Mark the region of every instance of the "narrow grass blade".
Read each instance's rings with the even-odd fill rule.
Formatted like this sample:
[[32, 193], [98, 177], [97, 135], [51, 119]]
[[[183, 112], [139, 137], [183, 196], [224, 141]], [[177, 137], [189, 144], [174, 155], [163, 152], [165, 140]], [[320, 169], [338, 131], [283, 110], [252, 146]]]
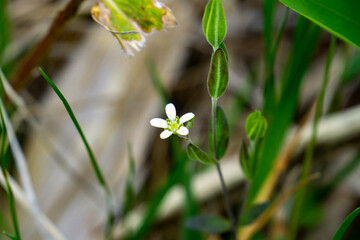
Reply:
[[[325, 95], [326, 88], [328, 84], [329, 79], [329, 75], [331, 63], [333, 58], [336, 46], [336, 38], [333, 36], [331, 40], [325, 68], [324, 76], [321, 89], [318, 97], [316, 106], [315, 115], [313, 123], [312, 134], [310, 141], [306, 150], [301, 177], [301, 179], [305, 179], [308, 175], [310, 170], [314, 150], [316, 142], [317, 131], [320, 118], [322, 114], [323, 107], [323, 103]], [[295, 239], [296, 233], [297, 235], [298, 222], [301, 214], [303, 202], [305, 197], [305, 187], [297, 195], [294, 204], [293, 209], [290, 220], [289, 234], [288, 237], [290, 239]]]
[[152, 60], [148, 60], [147, 63], [148, 69], [152, 83], [157, 93], [161, 99], [164, 105], [166, 105], [169, 101], [168, 93], [166, 91], [161, 81], [161, 79], [157, 68], [156, 67], [155, 62]]
[[[8, 160], [8, 156], [6, 156], [7, 143], [6, 140], [6, 130], [2, 116], [1, 117], [1, 133], [0, 160], [0, 164], [5, 181], [5, 189], [7, 197], [7, 201], [9, 206], [10, 213], [15, 234], [16, 239], [21, 240], [21, 237], [17, 217], [15, 204], [15, 200], [13, 194], [13, 192], [9, 183], [8, 176], [7, 168], [8, 164], [7, 162]], [[2, 97], [1, 95], [0, 98]]]
[[135, 177], [135, 162], [132, 147], [132, 146], [129, 142], [128, 147], [128, 168], [126, 181], [125, 198], [123, 214], [125, 215], [133, 208], [135, 199], [134, 183]]
[[335, 234], [333, 238], [333, 240], [341, 240], [344, 234], [353, 221], [358, 215], [360, 212], [360, 207], [356, 209], [351, 213], [350, 213], [344, 221], [340, 226]]
[[7, 0], [0, 0], [0, 21], [1, 25], [0, 30], [0, 63], [1, 61], [2, 55], [5, 49], [10, 40], [10, 24], [9, 18], [7, 12]]
[[267, 116], [268, 124], [268, 130], [263, 142], [263, 149], [260, 156], [256, 171], [254, 180], [250, 187], [248, 198], [248, 205], [254, 200], [268, 175], [273, 168], [284, 137], [287, 129], [290, 125], [295, 112], [297, 102], [303, 75], [307, 69], [316, 46], [318, 37], [320, 32], [318, 27], [313, 25], [307, 20], [302, 17], [300, 17], [296, 28], [294, 41], [288, 65], [282, 81], [283, 83], [279, 102], [273, 112]]
[[[39, 221], [42, 214], [41, 210], [37, 202], [37, 200], [28, 169], [26, 159], [24, 154], [16, 137], [16, 135], [11, 123], [10, 119], [6, 111], [6, 108], [1, 98], [0, 103], [1, 115], [3, 119], [4, 125], [6, 129], [8, 139], [10, 147], [12, 151], [17, 168], [20, 177], [21, 183], [22, 183], [27, 200], [31, 206], [31, 212], [33, 215], [34, 220], [37, 226], [40, 233], [44, 239], [46, 239], [54, 233], [48, 230], [50, 229], [45, 229]], [[5, 81], [4, 76], [0, 68], [1, 86], [2, 90], [3, 86], [2, 82]], [[55, 232], [56, 238], [54, 239], [65, 239], [59, 232]], [[60, 238], [57, 237], [61, 236]]]
[[[24, 192], [14, 179], [9, 175], [8, 178], [9, 183], [14, 195], [14, 198], [18, 204], [19, 205], [27, 212], [31, 214], [32, 214], [32, 208], [31, 210], [32, 205], [28, 201]], [[52, 237], [52, 239], [59, 240], [67, 240], [51, 221], [48, 217], [41, 212], [38, 221], [40, 222], [44, 229], [45, 229], [49, 232]], [[0, 174], [0, 183], [5, 190], [6, 187], [6, 182], [1, 169]]]
[[112, 198], [110, 190], [101, 171], [96, 159], [88, 142], [69, 104], [61, 92], [50, 78], [46, 74], [40, 67], [39, 70], [45, 79], [53, 89], [63, 103], [63, 104], [67, 111], [81, 138], [85, 146], [87, 152], [89, 156], [90, 162], [95, 172], [99, 184], [103, 187], [105, 195], [107, 208], [108, 213], [107, 214], [106, 233], [106, 238], [110, 237], [115, 217], [115, 212]]

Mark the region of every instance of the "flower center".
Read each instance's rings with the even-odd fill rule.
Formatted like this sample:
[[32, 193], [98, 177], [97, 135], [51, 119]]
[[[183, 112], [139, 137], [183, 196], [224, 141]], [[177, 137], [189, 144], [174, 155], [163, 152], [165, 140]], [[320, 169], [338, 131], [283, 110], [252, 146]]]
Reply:
[[169, 130], [175, 133], [182, 125], [181, 123], [180, 125], [180, 121], [178, 115], [174, 121], [169, 120], [171, 119], [166, 119], [167, 122], [169, 127], [168, 126], [168, 130]]
[[179, 127], [177, 123], [176, 122], [172, 122], [169, 126], [171, 131], [175, 131], [178, 130]]

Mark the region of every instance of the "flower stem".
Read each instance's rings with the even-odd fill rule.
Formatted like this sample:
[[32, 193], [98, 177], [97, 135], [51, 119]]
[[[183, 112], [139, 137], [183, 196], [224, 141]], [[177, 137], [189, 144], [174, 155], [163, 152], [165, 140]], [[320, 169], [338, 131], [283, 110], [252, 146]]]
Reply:
[[213, 98], [212, 99], [212, 107], [211, 111], [212, 123], [212, 136], [213, 142], [214, 156], [215, 158], [218, 162], [216, 165], [220, 180], [223, 193], [225, 202], [224, 201], [226, 211], [227, 211], [228, 216], [231, 220], [233, 224], [233, 229], [235, 235], [236, 232], [236, 228], [235, 224], [236, 222], [233, 214], [231, 210], [231, 207], [229, 195], [226, 186], [223, 176], [221, 168], [219, 162], [218, 156], [216, 142], [216, 114], [217, 100]]

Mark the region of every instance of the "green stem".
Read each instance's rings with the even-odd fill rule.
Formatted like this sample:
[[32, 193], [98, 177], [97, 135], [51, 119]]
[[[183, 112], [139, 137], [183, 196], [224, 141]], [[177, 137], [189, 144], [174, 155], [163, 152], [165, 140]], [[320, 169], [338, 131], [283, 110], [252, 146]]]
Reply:
[[[327, 58], [324, 76], [321, 89], [316, 103], [316, 107], [312, 130], [311, 138], [306, 150], [305, 155], [302, 172], [300, 180], [304, 180], [309, 174], [316, 142], [317, 131], [318, 127], [318, 123], [322, 114], [323, 104], [326, 88], [328, 84], [330, 67], [334, 55], [336, 44], [336, 37], [332, 36], [329, 50]], [[299, 219], [304, 199], [306, 192], [306, 188], [302, 188], [296, 196], [290, 220], [290, 225], [288, 234], [287, 239], [292, 240], [290, 239], [295, 239], [299, 223]]]
[[53, 89], [63, 103], [69, 115], [79, 134], [84, 144], [90, 159], [91, 164], [95, 172], [97, 179], [99, 183], [102, 187], [104, 191], [107, 209], [107, 220], [105, 230], [105, 239], [111, 239], [112, 229], [114, 224], [115, 216], [115, 212], [112, 198], [110, 190], [101, 171], [96, 159], [88, 142], [69, 104], [61, 92], [50, 78], [46, 74], [40, 67], [39, 70], [43, 76]]
[[[216, 165], [217, 171], [219, 175], [220, 180], [223, 193], [225, 202], [225, 208], [227, 212], [229, 219], [231, 219], [233, 223], [233, 227], [235, 233], [236, 232], [236, 228], [235, 223], [236, 225], [236, 220], [231, 210], [231, 205], [229, 195], [226, 186], [223, 176], [221, 168], [219, 162]], [[217, 161], [219, 161], [218, 156], [216, 142], [216, 114], [217, 100], [213, 98], [212, 99], [212, 107], [211, 111], [212, 123], [212, 136], [213, 142], [214, 156]]]

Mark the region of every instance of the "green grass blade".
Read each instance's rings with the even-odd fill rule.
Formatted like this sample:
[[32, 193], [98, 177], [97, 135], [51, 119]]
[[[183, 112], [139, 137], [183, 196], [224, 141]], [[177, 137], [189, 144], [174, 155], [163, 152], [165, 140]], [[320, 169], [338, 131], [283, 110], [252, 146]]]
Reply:
[[335, 234], [333, 238], [333, 240], [341, 240], [344, 234], [353, 221], [357, 216], [360, 212], [360, 207], [356, 209], [351, 213], [350, 213], [344, 221], [340, 226]]
[[166, 105], [168, 102], [169, 104], [169, 98], [168, 94], [165, 89], [161, 81], [161, 78], [157, 68], [156, 67], [155, 62], [152, 60], [148, 60], [147, 63], [148, 69], [152, 83], [157, 93], [161, 99], [164, 105]]
[[50, 78], [46, 74], [40, 67], [39, 69], [42, 75], [52, 88], [63, 103], [63, 104], [67, 111], [81, 138], [85, 146], [87, 152], [89, 156], [90, 161], [93, 168], [97, 177], [98, 182], [103, 188], [105, 193], [108, 215], [106, 226], [106, 238], [109, 238], [111, 234], [111, 230], [114, 224], [115, 212], [110, 191], [110, 189], [106, 183], [105, 178], [104, 178], [96, 159], [88, 142], [69, 104], [61, 92]]
[[273, 67], [274, 62], [272, 58], [273, 33], [274, 29], [273, 28], [274, 12], [276, 8], [277, 0], [263, 0], [263, 25], [264, 27], [263, 34], [265, 49], [264, 47], [265, 53], [265, 72], [266, 70], [265, 79], [265, 97], [264, 106], [263, 110], [267, 113], [269, 111], [274, 107], [276, 95], [275, 97], [275, 85]]
[[300, 16], [295, 32], [295, 37], [288, 65], [282, 81], [283, 85], [279, 102], [273, 112], [267, 116], [268, 124], [268, 130], [263, 141], [263, 148], [258, 162], [254, 180], [250, 186], [247, 202], [249, 205], [255, 199], [269, 173], [272, 169], [284, 138], [286, 132], [293, 118], [297, 104], [302, 78], [309, 65], [316, 46], [320, 31], [320, 29], [312, 24], [304, 18]]
[[360, 1], [354, 0], [340, 0], [342, 1], [334, 0], [279, 0], [283, 3], [290, 8], [308, 18], [322, 27], [344, 40], [350, 43], [359, 48], [360, 48], [360, 16], [359, 12], [360, 6]]
[[326, 186], [327, 186], [332, 189], [336, 187], [347, 177], [355, 170], [356, 170], [358, 166], [360, 163], [360, 152], [358, 152], [354, 158], [339, 170], [336, 174]]
[[[6, 130], [5, 126], [2, 115], [1, 117], [1, 138], [0, 159], [1, 159], [0, 166], [5, 180], [7, 200], [8, 202], [10, 213], [15, 234], [15, 237], [19, 240], [21, 240], [21, 238], [18, 221], [17, 218], [15, 201], [11, 187], [8, 179], [7, 164], [5, 159], [8, 159], [6, 155], [6, 150], [7, 146], [6, 141]], [[1, 96], [3, 92], [1, 88]]]
[[[305, 179], [308, 175], [310, 170], [314, 150], [316, 142], [317, 131], [320, 118], [322, 114], [324, 97], [325, 97], [325, 91], [328, 84], [329, 79], [329, 75], [331, 63], [335, 52], [336, 44], [336, 38], [333, 36], [331, 40], [330, 46], [328, 54], [326, 63], [324, 76], [321, 89], [317, 100], [314, 121], [313, 120], [312, 134], [311, 138], [306, 150], [301, 177], [301, 179]], [[290, 225], [288, 239], [295, 239], [297, 232], [298, 224], [302, 209], [302, 207], [306, 192], [306, 188], [302, 188], [296, 196], [290, 220]]]
[[107, 188], [107, 186], [105, 180], [97, 163], [97, 161], [85, 136], [82, 130], [80, 125], [77, 120], [69, 104], [62, 93], [54, 83], [46, 74], [40, 67], [39, 70], [45, 79], [53, 89], [63, 103], [66, 109], [82, 140], [85, 146], [87, 152], [91, 161], [92, 166], [96, 174], [98, 180], [101, 185]]
[[129, 142], [128, 147], [128, 168], [126, 182], [125, 194], [125, 198], [123, 210], [123, 215], [126, 215], [133, 208], [135, 199], [134, 183], [135, 179], [135, 161], [132, 148], [132, 146]]
[[9, 18], [7, 12], [7, 0], [0, 0], [0, 21], [1, 25], [0, 30], [0, 61], [1, 63], [1, 58], [6, 47], [10, 40], [10, 27], [9, 22], [10, 24]]

